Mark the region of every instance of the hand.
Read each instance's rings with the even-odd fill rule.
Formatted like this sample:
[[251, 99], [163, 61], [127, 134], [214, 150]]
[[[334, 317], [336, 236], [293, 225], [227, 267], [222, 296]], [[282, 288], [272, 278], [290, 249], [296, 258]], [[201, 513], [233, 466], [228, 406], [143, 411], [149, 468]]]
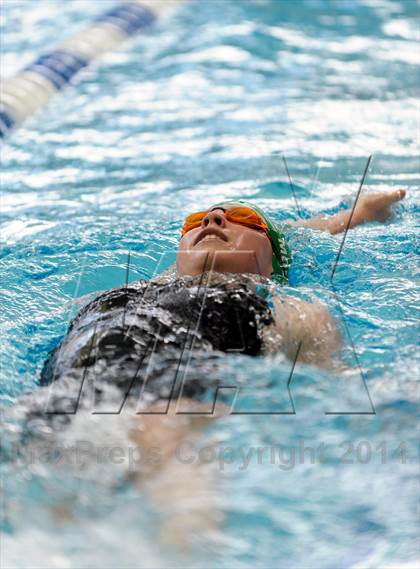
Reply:
[[333, 234], [341, 233], [348, 228], [353, 228], [366, 222], [373, 221], [378, 221], [383, 222], [390, 217], [392, 204], [404, 198], [406, 194], [405, 190], [401, 189], [396, 191], [388, 192], [374, 193], [362, 195], [359, 199], [353, 213], [351, 208], [339, 212], [331, 216], [322, 215], [306, 220], [299, 220], [295, 222], [285, 222], [293, 226], [302, 226], [323, 231], [327, 231]]
[[384, 222], [391, 216], [391, 205], [403, 199], [406, 195], [406, 191], [402, 189], [396, 191], [367, 194], [361, 197], [357, 205], [357, 209], [361, 212], [365, 221], [377, 221]]

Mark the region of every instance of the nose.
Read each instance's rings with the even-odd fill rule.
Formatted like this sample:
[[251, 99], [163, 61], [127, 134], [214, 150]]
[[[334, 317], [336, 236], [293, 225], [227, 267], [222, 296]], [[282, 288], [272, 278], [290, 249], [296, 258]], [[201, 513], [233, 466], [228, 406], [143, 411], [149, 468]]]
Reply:
[[202, 228], [208, 227], [214, 224], [222, 228], [226, 226], [226, 220], [224, 211], [220, 209], [214, 210], [208, 212], [204, 217], [202, 221]]

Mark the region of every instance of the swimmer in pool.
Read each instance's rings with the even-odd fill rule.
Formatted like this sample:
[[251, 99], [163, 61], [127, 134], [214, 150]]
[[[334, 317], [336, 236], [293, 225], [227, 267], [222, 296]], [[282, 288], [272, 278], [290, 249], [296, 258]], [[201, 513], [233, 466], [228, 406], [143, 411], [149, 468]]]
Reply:
[[[340, 347], [340, 335], [326, 306], [318, 302], [311, 303], [284, 295], [276, 284], [286, 284], [291, 257], [283, 234], [261, 209], [245, 202], [224, 202], [187, 217], [182, 228], [175, 273], [146, 282], [135, 283], [103, 293], [82, 309], [71, 324], [67, 335], [51, 355], [44, 368], [41, 379], [43, 386], [62, 378], [81, 380], [91, 368], [97, 379], [119, 386], [127, 395], [145, 393], [158, 400], [166, 400], [179, 395], [196, 398], [214, 384], [197, 376], [181, 385], [174, 385], [168, 370], [179, 364], [183, 353], [190, 358], [189, 368], [194, 368], [194, 360], [212, 364], [211, 354], [235, 352], [253, 356], [281, 351], [294, 360], [299, 347], [298, 360], [326, 367], [332, 366], [334, 355]], [[390, 214], [390, 205], [406, 196], [404, 189], [389, 193], [369, 194], [361, 197], [352, 215], [350, 210], [302, 221], [287, 223], [329, 232], [333, 234], [344, 231], [347, 226], [354, 227], [368, 221], [385, 221]]]
[[[133, 401], [136, 415], [130, 430], [130, 440], [143, 449], [161, 448], [166, 468], [159, 468], [160, 483], [156, 486], [157, 468], [141, 472], [142, 484], [151, 483], [148, 490], [158, 503], [165, 504], [176, 495], [180, 503], [203, 484], [203, 477], [185, 473], [192, 466], [174, 464], [174, 448], [210, 419], [206, 396], [220, 385], [218, 367], [223, 354], [231, 352], [254, 356], [281, 351], [290, 359], [330, 368], [341, 345], [340, 335], [327, 307], [319, 302], [311, 303], [282, 294], [278, 284], [286, 283], [291, 257], [283, 234], [261, 209], [245, 202], [225, 201], [200, 212], [188, 215], [183, 224], [175, 271], [147, 282], [140, 282], [102, 293], [83, 308], [72, 322], [65, 337], [46, 362], [40, 379], [43, 386], [62, 386], [52, 390], [48, 400], [50, 417], [59, 427], [76, 411], [75, 405], [86, 408], [91, 400], [80, 395], [86, 383], [93, 379], [96, 400], [100, 402], [109, 387], [120, 394], [106, 413], [116, 413]], [[370, 221], [384, 221], [390, 216], [390, 206], [405, 197], [404, 189], [388, 193], [361, 196], [353, 212], [346, 210], [333, 215], [288, 223], [335, 234]], [[164, 531], [171, 541], [182, 542], [188, 528], [218, 525], [201, 501], [201, 510], [184, 514], [181, 525], [178, 514]], [[226, 407], [217, 405], [212, 416], [216, 417], [227, 413]], [[190, 480], [182, 489], [174, 487], [181, 478]]]

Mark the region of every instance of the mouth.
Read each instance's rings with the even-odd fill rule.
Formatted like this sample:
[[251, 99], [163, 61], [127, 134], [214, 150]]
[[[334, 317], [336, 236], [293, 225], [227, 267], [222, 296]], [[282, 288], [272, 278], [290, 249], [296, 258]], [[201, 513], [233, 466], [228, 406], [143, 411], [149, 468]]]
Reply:
[[194, 247], [199, 243], [209, 241], [221, 240], [227, 242], [228, 240], [224, 233], [220, 230], [215, 228], [206, 228], [200, 232], [194, 242]]

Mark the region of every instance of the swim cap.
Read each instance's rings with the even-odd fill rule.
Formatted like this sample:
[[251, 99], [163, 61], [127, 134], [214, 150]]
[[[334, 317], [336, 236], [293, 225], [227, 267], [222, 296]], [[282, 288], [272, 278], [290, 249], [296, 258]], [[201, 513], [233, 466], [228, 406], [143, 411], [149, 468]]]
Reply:
[[286, 241], [285, 236], [276, 223], [272, 221], [262, 209], [255, 205], [243, 200], [236, 200], [234, 201], [226, 201], [213, 205], [210, 209], [217, 207], [240, 205], [248, 207], [256, 212], [263, 220], [267, 226], [267, 230], [273, 250], [272, 261], [273, 271], [271, 278], [281, 284], [288, 284], [288, 270], [292, 260], [291, 253]]

